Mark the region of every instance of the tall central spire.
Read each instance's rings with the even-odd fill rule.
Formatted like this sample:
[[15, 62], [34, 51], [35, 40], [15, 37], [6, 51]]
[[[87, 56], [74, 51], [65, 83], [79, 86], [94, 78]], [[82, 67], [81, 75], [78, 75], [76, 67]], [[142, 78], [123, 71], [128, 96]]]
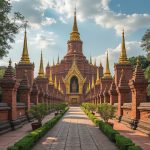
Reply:
[[121, 52], [119, 60], [120, 65], [121, 64], [127, 64], [128, 62], [126, 51], [125, 42], [124, 34], [124, 30], [123, 29], [122, 35], [122, 39]]
[[30, 64], [30, 61], [28, 51], [27, 40], [27, 36], [26, 29], [25, 27], [24, 41], [23, 50], [21, 59], [20, 63], [23, 64]]
[[77, 23], [76, 16], [76, 9], [75, 7], [74, 16], [74, 22], [73, 26], [72, 31], [70, 34], [70, 40], [76, 41], [80, 41], [80, 35], [78, 31]]

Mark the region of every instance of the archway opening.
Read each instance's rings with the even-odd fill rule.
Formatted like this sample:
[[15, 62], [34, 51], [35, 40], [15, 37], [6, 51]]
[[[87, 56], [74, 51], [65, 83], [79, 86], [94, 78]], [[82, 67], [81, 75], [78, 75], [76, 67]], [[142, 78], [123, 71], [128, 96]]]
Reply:
[[79, 87], [78, 78], [75, 76], [73, 76], [70, 81], [70, 93], [79, 93]]

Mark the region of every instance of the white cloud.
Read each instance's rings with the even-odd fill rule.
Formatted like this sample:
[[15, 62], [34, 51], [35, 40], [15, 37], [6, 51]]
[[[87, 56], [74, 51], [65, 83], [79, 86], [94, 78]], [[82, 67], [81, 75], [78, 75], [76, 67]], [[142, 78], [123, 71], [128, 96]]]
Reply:
[[[149, 27], [150, 21], [150, 14], [136, 14], [136, 13], [128, 15], [129, 14], [117, 13], [115, 12], [110, 10], [109, 5], [110, 0], [92, 0], [94, 1], [88, 0], [78, 0], [76, 1], [77, 9], [78, 20], [83, 21], [89, 18], [92, 18], [96, 23], [102, 27], [107, 28], [111, 28], [115, 29], [115, 30], [118, 35], [122, 35], [120, 34], [123, 28], [128, 32], [133, 32], [139, 29], [139, 28], [148, 27]], [[62, 21], [73, 16], [74, 7], [75, 5], [75, 1], [69, 0], [62, 0], [60, 1], [56, 0], [52, 0], [50, 1], [48, 6], [52, 9], [53, 9], [63, 17], [64, 19], [61, 18]], [[49, 0], [45, 0], [43, 1], [47, 1]]]
[[55, 41], [56, 35], [52, 32], [41, 31], [40, 33], [37, 33], [35, 37], [32, 37], [31, 42], [30, 40], [31, 45], [35, 45], [35, 47], [42, 49], [46, 49], [50, 47], [51, 46], [56, 44]]
[[47, 17], [43, 20], [42, 25], [49, 25], [57, 23], [55, 22], [57, 21], [53, 18], [51, 18]]
[[[128, 42], [127, 40], [126, 45], [127, 57], [129, 58], [135, 56], [141, 55], [145, 55], [144, 51], [142, 50], [140, 46], [140, 42], [136, 41], [132, 41]], [[121, 49], [121, 44], [120, 44], [115, 48], [109, 48], [107, 49], [109, 53], [109, 61], [111, 72], [113, 72], [114, 63], [119, 63], [117, 62], [119, 59], [119, 57]], [[96, 60], [95, 59], [97, 60], [97, 65], [99, 65], [100, 64], [100, 60], [101, 61], [105, 71], [106, 59], [106, 53], [108, 52], [106, 52], [103, 54], [92, 58], [92, 60]]]

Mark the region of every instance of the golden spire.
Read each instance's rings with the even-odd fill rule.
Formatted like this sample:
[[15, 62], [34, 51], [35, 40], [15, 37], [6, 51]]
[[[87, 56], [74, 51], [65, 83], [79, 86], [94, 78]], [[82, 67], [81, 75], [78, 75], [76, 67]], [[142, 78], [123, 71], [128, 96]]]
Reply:
[[93, 89], [95, 85], [94, 80], [94, 76], [92, 76], [92, 87]]
[[89, 85], [88, 89], [90, 90], [91, 88], [90, 79], [89, 81]]
[[54, 86], [57, 90], [57, 79], [55, 74], [55, 77]]
[[52, 75], [52, 71], [50, 67], [50, 73], [49, 80], [49, 84], [51, 84], [52, 86], [53, 82]]
[[59, 80], [58, 90], [61, 91], [60, 81]]
[[119, 60], [119, 64], [127, 64], [128, 62], [126, 51], [125, 42], [124, 34], [124, 30], [123, 29], [122, 36], [122, 40], [121, 51]]
[[28, 52], [27, 39], [26, 26], [25, 28], [24, 41], [23, 50], [21, 59], [20, 63], [23, 64], [30, 64], [30, 61]]
[[104, 78], [112, 78], [109, 67], [109, 61], [108, 54], [108, 50], [107, 52], [106, 65], [106, 69], [104, 74]]
[[76, 41], [80, 41], [80, 35], [78, 31], [77, 23], [76, 16], [76, 9], [75, 7], [74, 16], [74, 22], [73, 26], [72, 31], [70, 34], [70, 40]]
[[44, 69], [43, 64], [43, 59], [42, 52], [41, 50], [41, 54], [40, 65], [39, 70], [38, 77], [44, 77], [44, 70], [43, 67]]
[[96, 85], [100, 84], [99, 72], [99, 68], [97, 68], [97, 76], [96, 81]]

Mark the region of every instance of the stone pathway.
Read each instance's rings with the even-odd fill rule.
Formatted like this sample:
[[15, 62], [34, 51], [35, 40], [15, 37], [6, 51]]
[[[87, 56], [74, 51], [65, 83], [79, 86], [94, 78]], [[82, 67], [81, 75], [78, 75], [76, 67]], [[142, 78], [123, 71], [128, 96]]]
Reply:
[[111, 142], [87, 117], [82, 110], [78, 107], [71, 107], [67, 113], [65, 115], [54, 127], [54, 128], [49, 131], [33, 148], [33, 150], [118, 150], [114, 143]]
[[[31, 124], [32, 123], [28, 123], [26, 124], [22, 127], [16, 130], [12, 131], [9, 132], [4, 134], [0, 135], [0, 150], [6, 150], [8, 146], [14, 145], [14, 143], [15, 143], [31, 131], [32, 131]], [[50, 120], [54, 115], [53, 113], [49, 115], [48, 115], [44, 118], [43, 123], [44, 123]]]

